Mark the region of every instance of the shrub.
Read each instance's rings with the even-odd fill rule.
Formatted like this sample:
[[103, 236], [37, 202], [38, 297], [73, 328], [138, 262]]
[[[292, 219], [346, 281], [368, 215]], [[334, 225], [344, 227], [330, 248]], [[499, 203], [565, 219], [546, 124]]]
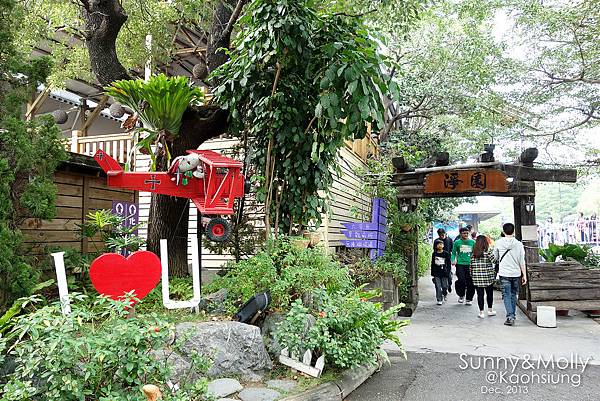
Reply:
[[[300, 355], [308, 348], [320, 355], [324, 355], [328, 366], [347, 368], [361, 364], [375, 362], [380, 345], [386, 340], [390, 340], [402, 347], [398, 334], [399, 329], [409, 322], [391, 319], [403, 305], [398, 305], [383, 312], [380, 304], [368, 302], [368, 299], [378, 295], [376, 292], [364, 292], [359, 288], [347, 294], [341, 292], [329, 293], [323, 290], [315, 290], [312, 307], [305, 306], [299, 299], [294, 302], [284, 321], [279, 324], [275, 334], [277, 341], [292, 352]], [[316, 317], [316, 323], [306, 331], [305, 327], [307, 313]]]
[[[19, 319], [11, 333], [17, 340], [10, 348], [9, 354], [14, 360], [16, 368], [4, 386], [1, 401], [32, 400], [140, 400], [140, 387], [151, 382], [163, 387], [170, 375], [169, 368], [155, 357], [151, 351], [164, 347], [170, 332], [168, 325], [152, 315], [145, 315], [141, 318], [124, 318], [128, 313], [127, 302], [118, 302], [105, 298], [97, 298], [90, 303], [86, 296], [76, 295], [71, 306], [72, 310], [69, 316], [62, 315], [59, 303], [49, 305]], [[180, 390], [177, 399], [191, 399], [189, 392], [204, 388], [201, 382]]]
[[316, 288], [324, 288], [330, 291], [349, 290], [352, 285], [347, 269], [334, 261], [320, 249], [300, 249], [291, 244], [289, 237], [269, 242], [263, 250], [253, 257], [230, 265], [225, 276], [218, 278], [208, 286], [208, 291], [215, 291], [221, 288], [227, 288], [229, 292], [227, 300], [227, 306], [230, 311], [234, 310], [253, 295], [261, 292], [270, 291], [272, 308], [287, 310], [293, 301]]

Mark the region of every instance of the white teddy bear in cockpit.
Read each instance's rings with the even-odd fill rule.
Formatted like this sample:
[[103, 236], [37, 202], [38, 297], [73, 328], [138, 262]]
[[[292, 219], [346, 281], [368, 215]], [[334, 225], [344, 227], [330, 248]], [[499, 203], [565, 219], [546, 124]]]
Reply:
[[168, 170], [168, 174], [175, 176], [170, 180], [175, 181], [178, 186], [181, 180], [182, 185], [187, 185], [189, 178], [194, 177], [200, 179], [204, 178], [204, 174], [200, 158], [198, 154], [193, 153], [187, 155], [176, 157]]

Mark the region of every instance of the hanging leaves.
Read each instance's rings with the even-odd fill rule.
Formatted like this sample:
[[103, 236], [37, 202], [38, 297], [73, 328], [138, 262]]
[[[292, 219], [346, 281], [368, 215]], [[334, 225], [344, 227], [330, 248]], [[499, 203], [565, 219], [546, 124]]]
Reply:
[[[248, 5], [244, 16], [239, 22], [243, 28], [234, 41], [235, 50], [231, 52], [231, 60], [213, 73], [221, 83], [215, 92], [219, 101], [231, 110], [231, 125], [237, 133], [247, 132], [251, 148], [255, 150], [252, 161], [258, 173], [267, 177], [258, 195], [261, 200], [274, 199], [269, 211], [274, 222], [286, 233], [304, 228], [313, 222], [318, 224], [325, 209], [325, 198], [318, 193], [328, 189], [332, 183], [337, 161], [337, 154], [345, 139], [362, 138], [367, 134], [367, 123], [372, 123], [375, 129], [383, 124], [383, 105], [379, 91], [388, 91], [383, 69], [390, 63], [379, 53], [377, 42], [368, 35], [361, 18], [332, 14], [321, 3], [317, 9], [313, 1], [255, 0]], [[273, 172], [265, 169], [268, 164]]]

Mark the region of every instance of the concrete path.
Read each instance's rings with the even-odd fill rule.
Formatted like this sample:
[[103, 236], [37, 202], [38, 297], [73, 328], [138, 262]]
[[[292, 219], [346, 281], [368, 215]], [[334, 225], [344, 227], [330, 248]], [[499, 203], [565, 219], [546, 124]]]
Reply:
[[[345, 401], [498, 401], [502, 400], [529, 401], [598, 401], [600, 397], [600, 366], [587, 366], [583, 373], [579, 370], [554, 370], [549, 376], [546, 370], [531, 370], [518, 368], [506, 375], [507, 380], [514, 373], [518, 379], [516, 384], [494, 382], [491, 372], [495, 375], [501, 373], [503, 369], [461, 369], [463, 363], [457, 354], [408, 352], [406, 360], [400, 353], [390, 353], [391, 365], [385, 366], [380, 373], [375, 374], [349, 396]], [[546, 384], [542, 382], [546, 376], [558, 384]], [[525, 383], [527, 377], [532, 377], [533, 381]]]
[[[478, 308], [476, 302], [470, 306], [458, 303], [455, 293], [449, 294], [447, 303], [441, 306], [435, 304], [434, 288], [428, 277], [420, 280], [420, 303], [402, 337], [407, 354], [406, 360], [394, 344], [384, 344], [391, 362], [350, 395], [347, 401], [417, 401], [424, 400], [447, 401], [510, 400], [547, 400], [551, 401], [600, 400], [600, 324], [578, 312], [568, 317], [558, 317], [558, 327], [553, 329], [539, 328], [517, 309], [517, 324], [512, 327], [504, 326], [505, 314], [500, 294], [495, 292], [495, 307], [498, 316], [481, 319], [477, 317]], [[538, 361], [552, 360], [554, 365], [537, 365]]]
[[[497, 316], [481, 319], [477, 317], [478, 309], [476, 297], [472, 306], [457, 303], [457, 297], [454, 292], [448, 295], [448, 302], [440, 307], [436, 305], [434, 288], [430, 278], [424, 277], [419, 281], [420, 302], [402, 339], [406, 351], [422, 352], [463, 353], [471, 355], [505, 356], [522, 357], [528, 355], [533, 359], [546, 359], [550, 356], [565, 357], [578, 356], [585, 359], [590, 358], [590, 364], [600, 365], [600, 324], [581, 313], [571, 311], [571, 315], [567, 317], [557, 317], [557, 328], [541, 328], [533, 324], [517, 307], [517, 317], [515, 327], [504, 326], [505, 312], [500, 293], [495, 291], [494, 309], [498, 312]], [[399, 350], [394, 344], [386, 344], [384, 348], [390, 351]]]

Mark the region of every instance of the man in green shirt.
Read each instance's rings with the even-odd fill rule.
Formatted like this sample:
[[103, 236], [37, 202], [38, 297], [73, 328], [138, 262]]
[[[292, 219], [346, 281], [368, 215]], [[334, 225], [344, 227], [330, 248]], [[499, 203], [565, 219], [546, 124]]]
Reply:
[[471, 257], [475, 243], [475, 241], [469, 238], [469, 230], [466, 226], [459, 229], [460, 234], [460, 238], [453, 243], [451, 258], [452, 264], [456, 266], [456, 270], [457, 280], [455, 285], [456, 294], [459, 296], [458, 303], [464, 303], [466, 294], [466, 305], [471, 305], [475, 292], [475, 287], [474, 287], [470, 271], [470, 267]]

